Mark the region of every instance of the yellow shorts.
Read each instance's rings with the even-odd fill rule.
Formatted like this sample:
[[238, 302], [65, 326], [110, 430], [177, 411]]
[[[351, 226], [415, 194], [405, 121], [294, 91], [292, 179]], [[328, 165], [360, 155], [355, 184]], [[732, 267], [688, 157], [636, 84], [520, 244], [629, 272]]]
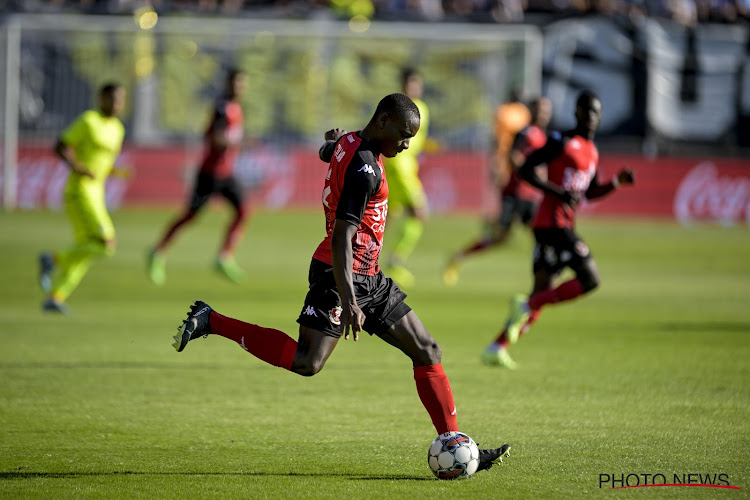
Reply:
[[415, 207], [421, 207], [425, 205], [427, 201], [426, 195], [420, 179], [418, 175], [418, 164], [416, 160], [409, 157], [401, 159], [398, 156], [393, 159], [389, 159], [385, 164], [387, 183], [388, 181], [389, 195], [388, 199], [389, 209], [400, 209], [406, 206]]
[[89, 240], [106, 241], [115, 239], [115, 229], [106, 207], [103, 194], [98, 196], [80, 192], [69, 193], [65, 193], [65, 209], [74, 229], [75, 241], [80, 242]]

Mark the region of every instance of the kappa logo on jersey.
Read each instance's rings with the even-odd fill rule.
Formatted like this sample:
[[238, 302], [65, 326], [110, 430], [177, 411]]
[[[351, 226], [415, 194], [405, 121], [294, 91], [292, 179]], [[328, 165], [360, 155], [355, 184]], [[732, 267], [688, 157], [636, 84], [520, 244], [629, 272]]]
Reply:
[[341, 319], [340, 319], [342, 311], [342, 307], [340, 306], [335, 306], [329, 313], [329, 320], [335, 325], [340, 325], [341, 323]]
[[314, 308], [311, 306], [307, 306], [303, 312], [304, 315], [312, 316], [317, 317], [317, 315]]
[[358, 172], [362, 172], [363, 171], [370, 174], [374, 176], [376, 175], [374, 170], [370, 165], [366, 164], [365, 163], [358, 171]]
[[334, 156], [339, 163], [342, 159], [346, 153], [340, 143], [338, 144], [337, 144], [334, 152]]
[[354, 136], [355, 135], [351, 134], [347, 136], [347, 140], [348, 139], [350, 143], [353, 143], [355, 139], [354, 140]]

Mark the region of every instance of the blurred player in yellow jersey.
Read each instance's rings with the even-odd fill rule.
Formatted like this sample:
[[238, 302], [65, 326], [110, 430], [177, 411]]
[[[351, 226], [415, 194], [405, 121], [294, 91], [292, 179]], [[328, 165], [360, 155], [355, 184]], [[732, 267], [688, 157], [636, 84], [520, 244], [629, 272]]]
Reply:
[[99, 90], [99, 109], [82, 112], [61, 134], [54, 149], [56, 153], [71, 170], [64, 192], [64, 203], [66, 212], [73, 226], [75, 243], [67, 249], [53, 254], [43, 253], [39, 256], [40, 272], [40, 285], [48, 295], [42, 305], [43, 311], [67, 313], [65, 302], [80, 282], [94, 260], [101, 256], [111, 256], [115, 249], [115, 230], [105, 205], [105, 181], [114, 170], [115, 161], [121, 150], [125, 131], [123, 125], [116, 115], [122, 111], [125, 103], [125, 89], [117, 83], [108, 83]]
[[429, 110], [421, 99], [423, 92], [423, 82], [419, 73], [414, 68], [407, 68], [402, 73], [402, 90], [418, 107], [421, 118], [419, 132], [410, 141], [409, 148], [392, 158], [385, 158], [383, 162], [388, 180], [389, 194], [388, 200], [390, 213], [398, 217], [393, 235], [395, 242], [392, 252], [388, 260], [389, 273], [393, 279], [403, 287], [413, 286], [414, 276], [406, 267], [406, 262], [421, 237], [423, 230], [423, 224], [427, 217], [427, 199], [421, 182], [418, 175], [418, 157], [426, 147], [429, 124]]

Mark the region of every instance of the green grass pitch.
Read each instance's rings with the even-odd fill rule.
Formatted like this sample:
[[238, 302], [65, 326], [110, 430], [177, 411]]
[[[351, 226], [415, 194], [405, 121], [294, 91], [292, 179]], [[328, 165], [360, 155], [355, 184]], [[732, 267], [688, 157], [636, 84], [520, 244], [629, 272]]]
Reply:
[[[237, 256], [252, 278], [241, 287], [223, 280], [211, 267], [228, 213], [214, 209], [180, 236], [169, 255], [167, 285], [152, 287], [145, 274], [145, 251], [173, 215], [172, 211], [125, 211], [113, 214], [120, 244], [116, 256], [96, 264], [69, 301], [74, 315], [63, 317], [41, 314], [36, 261], [39, 250], [60, 248], [69, 243], [72, 234], [63, 213], [24, 212], [0, 215], [0, 270], [0, 494], [1, 498], [423, 498], [748, 498], [750, 490], [750, 232], [747, 227], [681, 226], [668, 222], [583, 219], [578, 228], [596, 256], [603, 282], [593, 295], [565, 305], [548, 307], [535, 327], [511, 351], [520, 368], [513, 372], [481, 366], [478, 355], [505, 320], [509, 297], [530, 287], [531, 236], [519, 228], [506, 248], [466, 261], [458, 287], [444, 288], [439, 275], [448, 253], [477, 233], [481, 224], [471, 217], [433, 217], [410, 263], [418, 279], [407, 300], [443, 347], [443, 365], [452, 382], [461, 429], [485, 447], [512, 444], [511, 458], [465, 482], [435, 481], [427, 465], [427, 449], [436, 434], [418, 399], [408, 358], [375, 337], [363, 335], [358, 343], [341, 341], [322, 373], [307, 379], [261, 363], [224, 338], [198, 339], [177, 355], [170, 340], [192, 299], [204, 299], [219, 312], [297, 335], [296, 319], [306, 292], [308, 262], [323, 233], [323, 216], [317, 212], [256, 213]], [[663, 474], [668, 478], [690, 474], [724, 474], [738, 490], [669, 486], [613, 491], [599, 485], [600, 475]]]

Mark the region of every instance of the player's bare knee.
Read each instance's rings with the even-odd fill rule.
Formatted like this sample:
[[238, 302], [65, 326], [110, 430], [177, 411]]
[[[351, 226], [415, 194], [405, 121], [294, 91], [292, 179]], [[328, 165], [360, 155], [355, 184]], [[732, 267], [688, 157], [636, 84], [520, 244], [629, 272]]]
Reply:
[[323, 368], [325, 364], [325, 360], [311, 359], [313, 360], [305, 359], [306, 360], [295, 361], [292, 367], [292, 371], [302, 376], [307, 377], [311, 377], [320, 372]]
[[442, 352], [441, 348], [437, 342], [433, 340], [432, 342], [422, 346], [417, 359], [413, 359], [414, 365], [433, 365], [441, 363], [442, 356]]

